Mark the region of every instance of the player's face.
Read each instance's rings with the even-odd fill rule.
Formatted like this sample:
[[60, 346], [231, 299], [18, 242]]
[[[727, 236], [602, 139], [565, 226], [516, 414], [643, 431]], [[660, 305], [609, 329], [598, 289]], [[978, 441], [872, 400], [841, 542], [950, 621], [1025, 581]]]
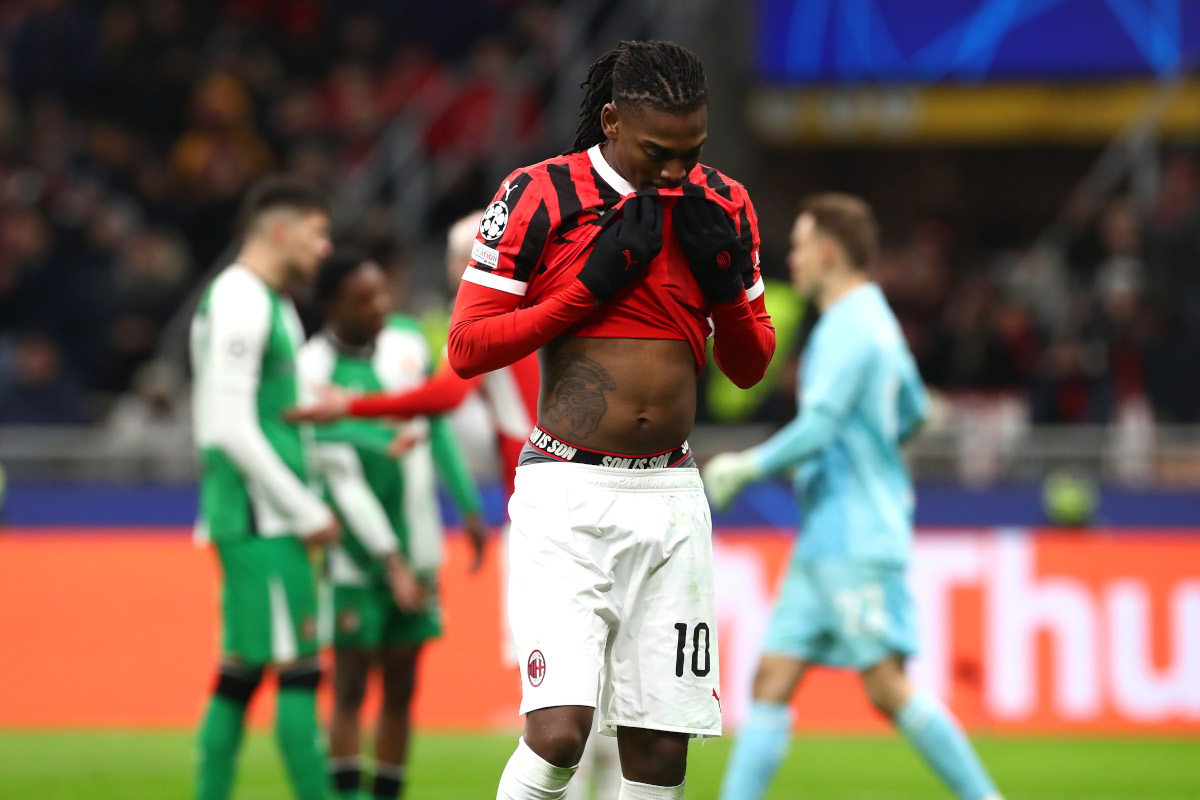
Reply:
[[801, 214], [797, 219], [791, 232], [791, 247], [788, 257], [788, 261], [793, 285], [802, 295], [815, 297], [819, 293], [822, 280], [826, 271], [826, 242], [817, 229], [813, 217], [807, 214]]
[[608, 143], [610, 161], [618, 173], [637, 189], [678, 187], [698, 162], [707, 134], [707, 108], [703, 107], [685, 115], [635, 106], [620, 112], [613, 103], [604, 108], [602, 120]]
[[290, 271], [296, 276], [305, 279], [310, 279], [314, 277], [320, 264], [331, 252], [330, 220], [327, 214], [317, 211], [310, 211], [287, 215], [279, 229], [278, 242]]
[[386, 275], [376, 262], [366, 261], [345, 278], [340, 291], [329, 312], [330, 318], [340, 336], [354, 343], [371, 342], [382, 330], [391, 307], [391, 300]]

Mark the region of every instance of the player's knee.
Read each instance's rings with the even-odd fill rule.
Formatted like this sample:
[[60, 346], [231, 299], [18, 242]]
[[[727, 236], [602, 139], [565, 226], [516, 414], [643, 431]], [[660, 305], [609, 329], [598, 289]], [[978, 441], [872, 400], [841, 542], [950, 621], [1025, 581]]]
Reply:
[[335, 667], [333, 685], [334, 702], [339, 711], [344, 711], [356, 712], [362, 704], [366, 690], [368, 674], [368, 668], [366, 663], [360, 663], [356, 661], [349, 663], [339, 659]]
[[766, 659], [760, 663], [756, 672], [753, 684], [753, 696], [755, 700], [777, 704], [784, 704], [788, 703], [796, 685], [800, 668], [784, 668], [780, 663]]
[[262, 679], [262, 668], [248, 667], [230, 664], [222, 664], [219, 670], [213, 694], [236, 704], [244, 706], [248, 704]]
[[392, 668], [385, 672], [383, 682], [383, 698], [382, 703], [385, 713], [394, 713], [402, 714], [407, 713], [415, 690], [415, 670], [411, 667]]
[[277, 671], [279, 689], [282, 691], [286, 690], [315, 692], [320, 683], [321, 675], [320, 663], [315, 658], [292, 664]]
[[907, 685], [904, 681], [892, 680], [883, 677], [872, 680], [864, 680], [864, 688], [871, 704], [878, 712], [890, 718], [895, 716], [899, 711], [907, 697]]
[[685, 776], [689, 737], [685, 734], [622, 727], [618, 731], [622, 769], [626, 778], [637, 782], [660, 786], [676, 786], [683, 782]]
[[586, 722], [573, 715], [565, 714], [544, 714], [539, 714], [533, 725], [527, 724], [525, 734], [526, 744], [543, 759], [557, 767], [573, 767], [580, 762], [591, 726], [590, 716]]

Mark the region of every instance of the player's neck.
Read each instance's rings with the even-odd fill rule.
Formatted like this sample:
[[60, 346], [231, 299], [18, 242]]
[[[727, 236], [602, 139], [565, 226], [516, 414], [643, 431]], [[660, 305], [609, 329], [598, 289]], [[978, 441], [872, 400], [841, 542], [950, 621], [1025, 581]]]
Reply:
[[286, 284], [287, 270], [285, 262], [279, 258], [270, 246], [258, 241], [250, 240], [245, 243], [238, 255], [237, 262], [255, 274], [273, 289], [280, 290]]
[[850, 270], [832, 276], [827, 280], [819, 298], [818, 305], [822, 312], [833, 306], [847, 295], [867, 282], [867, 277], [861, 272]]
[[338, 349], [348, 352], [359, 353], [373, 349], [374, 343], [374, 337], [356, 336], [351, 332], [334, 324], [330, 323], [327, 329], [328, 334]]

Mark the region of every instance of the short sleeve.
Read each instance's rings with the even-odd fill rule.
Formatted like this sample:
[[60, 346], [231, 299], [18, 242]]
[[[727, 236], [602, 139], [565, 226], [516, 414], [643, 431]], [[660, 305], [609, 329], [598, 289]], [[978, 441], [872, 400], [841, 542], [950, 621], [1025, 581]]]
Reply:
[[482, 216], [463, 280], [521, 296], [526, 293], [530, 279], [543, 256], [551, 227], [549, 210], [542, 194], [540, 184], [529, 172], [518, 170], [505, 180]]

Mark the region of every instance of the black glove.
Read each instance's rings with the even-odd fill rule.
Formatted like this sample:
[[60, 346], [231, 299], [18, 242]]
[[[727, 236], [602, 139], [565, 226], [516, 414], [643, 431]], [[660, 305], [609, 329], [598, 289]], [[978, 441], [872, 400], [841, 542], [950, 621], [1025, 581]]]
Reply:
[[682, 196], [676, 203], [673, 214], [674, 228], [679, 243], [689, 261], [690, 270], [709, 302], [714, 304], [734, 301], [743, 289], [743, 274], [749, 255], [743, 249], [733, 223], [719, 205], [704, 198], [693, 196]]
[[617, 292], [641, 273], [662, 249], [662, 207], [658, 198], [651, 196], [634, 196], [624, 203], [621, 218], [600, 233], [578, 277], [600, 302], [609, 302]]

